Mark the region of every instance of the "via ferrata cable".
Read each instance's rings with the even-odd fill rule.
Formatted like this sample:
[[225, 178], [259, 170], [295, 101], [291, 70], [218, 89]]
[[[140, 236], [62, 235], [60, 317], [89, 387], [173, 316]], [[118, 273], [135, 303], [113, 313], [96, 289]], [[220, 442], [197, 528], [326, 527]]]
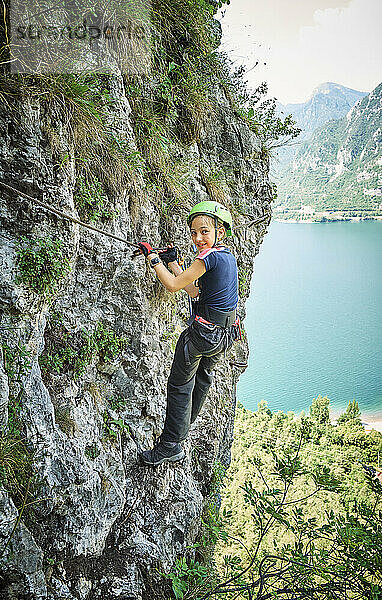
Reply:
[[80, 225], [86, 228], [106, 236], [122, 242], [132, 247], [139, 248], [138, 244], [130, 242], [123, 238], [83, 222], [75, 217], [57, 209], [48, 204], [37, 199], [1, 181], [0, 180], [0, 185], [9, 191], [13, 192], [21, 196], [43, 208], [61, 217], [71, 221]]
[[[24, 198], [46, 210], [51, 212], [62, 218], [69, 220], [91, 230], [124, 243], [130, 247], [139, 248], [139, 245], [116, 235], [105, 231], [82, 221], [73, 216], [62, 211], [40, 200], [21, 191], [10, 185], [0, 181], [0, 185], [9, 191], [14, 193]], [[250, 227], [258, 225], [270, 219], [271, 214], [267, 213], [266, 215], [259, 219], [253, 221], [246, 225], [237, 226], [236, 229], [241, 229], [245, 227]], [[163, 251], [166, 249], [158, 248], [153, 248], [154, 251]]]

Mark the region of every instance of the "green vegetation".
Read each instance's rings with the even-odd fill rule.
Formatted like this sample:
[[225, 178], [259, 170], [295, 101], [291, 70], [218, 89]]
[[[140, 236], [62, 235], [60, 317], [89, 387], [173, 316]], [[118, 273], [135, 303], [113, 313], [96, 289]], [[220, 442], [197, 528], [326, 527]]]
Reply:
[[0, 485], [6, 489], [12, 498], [17, 508], [24, 510], [37, 492], [38, 482], [33, 470], [34, 455], [25, 436], [21, 415], [24, 394], [23, 377], [27, 375], [31, 366], [31, 355], [25, 346], [18, 345], [14, 346], [2, 343], [2, 353], [4, 368], [8, 378], [9, 391], [8, 412], [8, 421], [5, 429], [0, 430]]
[[176, 346], [180, 331], [179, 330], [179, 326], [175, 326], [171, 325], [160, 337], [160, 341], [165, 342], [170, 342], [171, 352], [174, 352]]
[[[265, 84], [252, 93], [248, 90], [244, 77], [244, 70], [233, 71], [232, 66], [226, 55], [217, 50], [220, 40], [214, 17], [219, 3], [202, 0], [190, 0], [185, 4], [179, 0], [169, 3], [159, 0], [154, 0], [153, 5], [153, 21], [160, 35], [154, 38], [153, 62], [158, 78], [158, 86], [147, 94], [141, 85], [127, 76], [132, 95], [129, 99], [133, 108], [135, 134], [142, 153], [147, 159], [147, 172], [156, 192], [153, 196], [153, 202], [157, 203], [166, 217], [189, 201], [186, 186], [188, 175], [187, 163], [178, 160], [172, 149], [172, 143], [188, 145], [198, 140], [217, 110], [216, 95], [217, 88], [223, 89], [237, 117], [245, 122], [261, 138], [264, 154], [276, 143], [285, 143], [299, 132], [289, 118], [281, 122], [275, 115], [275, 101], [261, 101], [267, 90]], [[202, 176], [210, 197], [227, 203], [229, 199], [225, 174], [214, 170]], [[156, 195], [165, 200], [157, 202]]]
[[119, 436], [123, 431], [128, 430], [128, 424], [127, 426], [122, 418], [115, 419], [111, 416], [107, 410], [103, 414], [103, 438], [109, 440], [117, 440]]
[[4, 367], [10, 384], [17, 384], [22, 385], [22, 377], [27, 374], [31, 366], [30, 358], [31, 356], [25, 345], [18, 345], [11, 347], [7, 343], [3, 343], [2, 348], [3, 353]]
[[[73, 161], [76, 168], [76, 174], [90, 181], [95, 176], [106, 189], [113, 192], [118, 191], [128, 183], [128, 171], [126, 163], [126, 152], [120, 149], [113, 132], [108, 123], [109, 114], [115, 100], [111, 95], [110, 89], [111, 75], [87, 73], [45, 74], [14, 74], [3, 72], [0, 76], [0, 97], [7, 108], [9, 116], [18, 122], [19, 99], [31, 98], [41, 103], [42, 107], [50, 114], [54, 114], [54, 118], [44, 126], [44, 131], [53, 151], [59, 156], [58, 166], [64, 169], [69, 161]], [[73, 152], [68, 155], [67, 148], [62, 142], [63, 134], [72, 142]], [[56, 129], [54, 123], [58, 120], [65, 124], [63, 129]]]
[[94, 460], [100, 455], [100, 451], [96, 443], [92, 443], [94, 444], [88, 445], [85, 449], [85, 457], [86, 455], [89, 459]]
[[172, 589], [175, 598], [178, 600], [188, 597], [195, 597], [188, 594], [189, 591], [195, 589], [200, 589], [200, 586], [203, 586], [205, 581], [209, 575], [209, 570], [199, 562], [192, 559], [187, 560], [183, 557], [176, 560], [174, 567], [169, 574], [160, 573], [163, 577], [171, 581]]
[[[232, 464], [225, 478], [219, 480], [226, 484], [218, 526], [211, 529], [215, 534], [206, 539], [202, 533], [200, 543], [207, 539], [210, 549], [218, 539], [215, 556], [196, 547], [198, 561], [191, 552], [190, 559], [179, 560], [170, 575], [175, 598], [202, 600], [213, 598], [267, 600], [271, 598], [287, 599], [348, 600], [380, 599], [382, 592], [382, 486], [371, 473], [382, 449], [382, 435], [376, 432], [367, 435], [360, 422], [358, 404], [352, 401], [336, 427], [329, 422], [329, 399], [320, 396], [313, 401], [309, 416], [270, 412], [265, 402], [260, 403], [258, 411], [253, 413], [239, 406], [235, 426]], [[208, 574], [202, 575], [202, 566], [208, 566]]]
[[350, 401], [346, 410], [343, 414], [341, 414], [338, 420], [338, 424], [344, 424], [349, 423], [356, 426], [361, 424], [361, 414], [358, 403], [355, 399], [352, 401]]
[[118, 412], [123, 411], [126, 407], [126, 403], [127, 403], [126, 399], [123, 398], [119, 396], [115, 397], [113, 397], [109, 398], [108, 403], [111, 409], [116, 411]]
[[95, 176], [91, 180], [82, 176], [78, 176], [76, 184], [76, 191], [74, 195], [75, 204], [79, 211], [81, 216], [86, 218], [91, 222], [93, 222], [103, 218], [109, 219], [114, 215], [107, 206], [107, 198], [104, 193], [100, 182]]
[[94, 332], [81, 331], [72, 333], [66, 330], [59, 317], [53, 315], [46, 333], [46, 346], [39, 358], [40, 366], [43, 372], [60, 373], [72, 372], [76, 379], [83, 374], [88, 366], [96, 357], [105, 362], [109, 362], [118, 356], [126, 346], [126, 338], [117, 335], [113, 330], [106, 328], [102, 323], [98, 323]]
[[245, 78], [245, 67], [241, 66], [233, 71], [230, 62], [224, 54], [220, 54], [219, 58], [222, 65], [220, 72], [220, 82], [229, 98], [237, 116], [242, 119], [259, 138], [262, 143], [259, 158], [263, 160], [268, 160], [272, 150], [287, 144], [298, 136], [301, 131], [293, 120], [290, 114], [283, 120], [277, 114], [276, 98], [263, 99], [269, 90], [265, 81], [254, 90], [250, 89]]
[[330, 420], [329, 417], [329, 407], [330, 401], [327, 397], [323, 397], [320, 395], [315, 399], [314, 399], [310, 408], [310, 417], [313, 422], [321, 424], [328, 424]]
[[[137, 147], [132, 145], [129, 133], [115, 121], [115, 80], [112, 75], [97, 73], [38, 74], [11, 74], [4, 70], [0, 77], [0, 97], [17, 123], [20, 98], [32, 98], [40, 103], [48, 115], [54, 115], [44, 126], [44, 131], [56, 156], [59, 168], [66, 169], [69, 163], [74, 164], [76, 179], [75, 203], [83, 217], [92, 220], [114, 217], [109, 198], [127, 188], [132, 189], [132, 204], [140, 201], [143, 192], [162, 217], [163, 236], [167, 231], [166, 222], [174, 213], [186, 210], [191, 201], [187, 184], [192, 171], [187, 147], [198, 141], [219, 108], [217, 104], [217, 89], [223, 90], [235, 113], [261, 140], [262, 149], [254, 160], [268, 160], [270, 149], [294, 138], [299, 131], [289, 117], [281, 121], [276, 113], [274, 100], [265, 100], [266, 84], [252, 92], [248, 89], [243, 68], [234, 69], [226, 55], [218, 50], [220, 42], [220, 29], [215, 17], [217, 10], [230, 2], [223, 0], [152, 0], [148, 20], [152, 26], [146, 51], [150, 57], [149, 70], [156, 75], [148, 86], [147, 71], [134, 69], [132, 50], [119, 46], [119, 66], [123, 74], [124, 91], [131, 108], [131, 119]], [[224, 178], [208, 177], [207, 190], [211, 196], [229, 201]], [[106, 9], [122, 22], [128, 22], [132, 8], [130, 3], [122, 3], [112, 0]], [[91, 21], [94, 9], [91, 2], [82, 18]], [[47, 10], [46, 3], [37, 3], [35, 9], [42, 16]], [[10, 59], [10, 49], [5, 45], [1, 54], [5, 62]], [[62, 139], [68, 139], [72, 148], [69, 154]], [[65, 123], [63, 129], [56, 128], [56, 122]]]
[[247, 268], [240, 268], [238, 274], [239, 294], [242, 298], [248, 295], [250, 290], [250, 285], [251, 277], [250, 270]]
[[[171, 580], [172, 591], [176, 599], [199, 598], [201, 593], [210, 589], [219, 582], [219, 576], [213, 558], [214, 548], [219, 539], [227, 539], [227, 534], [224, 529], [225, 521], [228, 515], [224, 512], [224, 517], [220, 516], [219, 511], [221, 496], [226, 472], [226, 468], [220, 463], [214, 463], [208, 496], [205, 505], [202, 517], [202, 527], [198, 539], [191, 549], [195, 553], [195, 557], [182, 557], [177, 560], [169, 574], [159, 573], [166, 579]], [[193, 448], [196, 454], [197, 448]]]
[[25, 285], [32, 289], [36, 293], [50, 297], [57, 291], [59, 283], [70, 271], [70, 264], [62, 249], [62, 242], [59, 240], [54, 240], [48, 237], [32, 240], [23, 237], [16, 246], [18, 273], [17, 282]]
[[212, 557], [215, 545], [220, 538], [226, 539], [224, 527], [224, 519], [228, 516], [225, 510], [222, 517], [219, 511], [220, 507], [222, 490], [225, 486], [226, 467], [219, 462], [214, 464], [213, 469], [209, 492], [204, 509], [201, 522], [202, 527], [198, 542], [193, 546], [197, 551], [197, 556], [205, 563], [212, 564]]
[[16, 437], [8, 431], [4, 432], [0, 432], [0, 485], [6, 489], [12, 498], [17, 508], [19, 508], [23, 505], [25, 500], [29, 500], [30, 496], [33, 496], [33, 485], [34, 481], [33, 468], [33, 454], [30, 450], [27, 443], [22, 435]]
[[278, 189], [279, 204], [278, 213], [281, 218], [301, 218], [301, 214], [297, 212], [301, 204], [311, 206], [317, 213], [328, 212], [328, 215], [315, 214], [314, 219], [325, 221], [336, 218], [335, 212], [346, 218], [351, 217], [371, 218], [381, 214], [380, 141], [381, 103], [382, 83], [352, 110], [349, 117], [331, 121], [316, 131], [309, 142], [304, 143], [296, 156], [294, 169], [286, 171], [279, 182]]
[[227, 186], [225, 174], [221, 171], [210, 171], [209, 173], [205, 173], [201, 170], [201, 174], [203, 182], [211, 199], [224, 205], [226, 203], [227, 191]]

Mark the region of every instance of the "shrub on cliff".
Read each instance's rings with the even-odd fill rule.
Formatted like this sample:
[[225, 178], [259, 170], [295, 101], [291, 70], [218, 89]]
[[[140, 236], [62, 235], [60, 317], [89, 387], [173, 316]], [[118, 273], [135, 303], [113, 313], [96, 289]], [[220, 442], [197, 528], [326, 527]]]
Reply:
[[47, 237], [33, 240], [22, 238], [16, 246], [18, 273], [17, 278], [17, 282], [26, 285], [36, 293], [50, 297], [57, 291], [59, 283], [70, 271], [70, 264], [68, 259], [63, 253], [61, 241]]

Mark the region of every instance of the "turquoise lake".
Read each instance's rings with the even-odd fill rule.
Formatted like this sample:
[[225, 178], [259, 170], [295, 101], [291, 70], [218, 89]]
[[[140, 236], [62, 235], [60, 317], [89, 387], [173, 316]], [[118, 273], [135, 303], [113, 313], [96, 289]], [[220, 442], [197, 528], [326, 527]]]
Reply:
[[255, 269], [244, 325], [247, 332], [250, 346], [249, 366], [238, 383], [238, 399], [249, 409], [256, 410], [259, 400], [266, 400], [270, 409], [295, 412], [308, 411], [313, 398], [320, 394], [330, 397], [332, 414], [337, 414], [345, 409], [349, 401], [356, 398], [364, 415], [382, 416], [382, 222], [366, 221], [317, 224], [272, 223], [255, 260]]

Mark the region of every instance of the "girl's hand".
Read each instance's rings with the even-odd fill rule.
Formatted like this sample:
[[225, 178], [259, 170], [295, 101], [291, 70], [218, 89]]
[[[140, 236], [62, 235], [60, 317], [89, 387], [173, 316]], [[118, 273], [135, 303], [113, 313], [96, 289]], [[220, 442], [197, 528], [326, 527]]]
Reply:
[[146, 258], [153, 252], [153, 248], [152, 247], [149, 243], [143, 242], [138, 242], [139, 249], [140, 253], [144, 255]]
[[172, 262], [176, 262], [178, 257], [178, 250], [177, 246], [169, 245], [166, 250], [158, 252], [159, 256], [163, 263], [167, 265]]

